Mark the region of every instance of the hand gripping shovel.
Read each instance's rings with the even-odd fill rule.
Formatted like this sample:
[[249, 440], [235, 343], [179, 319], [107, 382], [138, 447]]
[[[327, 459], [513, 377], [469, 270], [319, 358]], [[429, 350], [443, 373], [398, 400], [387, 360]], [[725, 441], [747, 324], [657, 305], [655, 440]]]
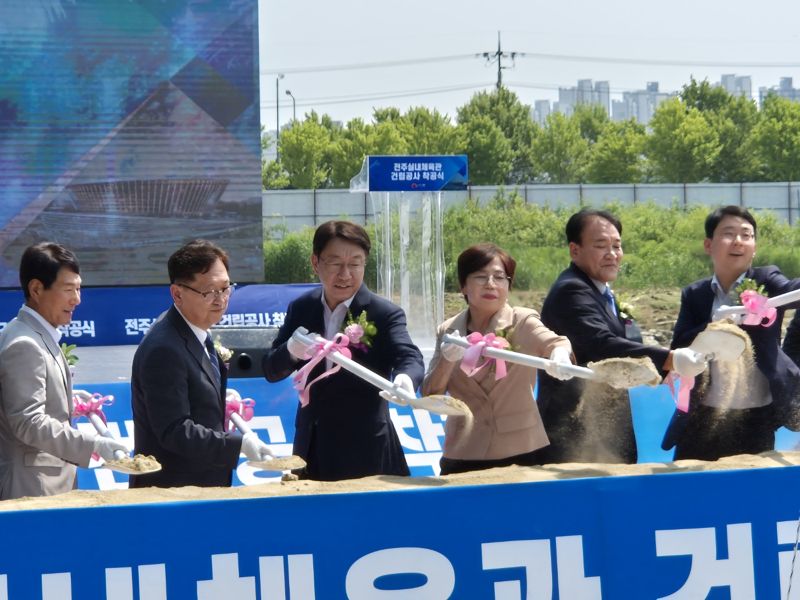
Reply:
[[[472, 413], [468, 406], [461, 400], [443, 395], [433, 395], [419, 398], [394, 384], [376, 373], [334, 350], [327, 355], [332, 361], [348, 371], [354, 374], [380, 389], [386, 391], [402, 400], [404, 404], [438, 414], [456, 416], [466, 416], [471, 419]], [[311, 334], [296, 334], [308, 348], [325, 344], [329, 341], [320, 336], [315, 336]]]
[[[560, 364], [559, 368], [575, 377], [605, 383], [619, 389], [624, 389], [641, 385], [655, 385], [660, 379], [650, 359], [609, 358], [595, 363], [590, 363], [595, 369], [573, 365]], [[490, 347], [485, 347], [481, 353], [488, 357], [539, 369], [544, 369], [555, 364], [555, 361], [522, 353]], [[442, 338], [444, 342], [452, 343], [467, 348], [472, 345], [466, 338], [452, 334], [445, 334]]]
[[[273, 457], [263, 461], [248, 461], [248, 465], [261, 470], [274, 471], [285, 471], [305, 468], [306, 464], [304, 458], [294, 455], [284, 457]], [[236, 409], [228, 411], [231, 423], [244, 435], [252, 431], [245, 419]], [[229, 407], [233, 406], [236, 407], [240, 405], [241, 399], [235, 390], [228, 390], [229, 397], [226, 401]]]
[[[75, 416], [86, 416], [100, 436], [114, 439], [113, 435], [107, 427], [101, 416], [102, 412], [103, 398], [83, 390], [73, 390], [73, 396], [75, 403]], [[115, 460], [105, 462], [104, 467], [121, 473], [138, 475], [156, 472], [161, 470], [161, 466], [155, 458], [151, 456], [138, 455], [131, 457], [119, 449], [115, 454]]]

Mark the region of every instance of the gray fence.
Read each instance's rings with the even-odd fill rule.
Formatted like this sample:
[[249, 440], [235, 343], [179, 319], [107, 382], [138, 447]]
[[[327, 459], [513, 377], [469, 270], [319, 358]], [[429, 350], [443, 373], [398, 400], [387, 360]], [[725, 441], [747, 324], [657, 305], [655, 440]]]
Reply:
[[[625, 205], [649, 202], [666, 207], [676, 204], [683, 207], [696, 206], [741, 205], [755, 211], [771, 210], [780, 219], [793, 224], [800, 220], [800, 182], [773, 182], [767, 183], [715, 184], [649, 184], [561, 185], [533, 184], [517, 186], [474, 186], [460, 192], [448, 192], [442, 196], [444, 208], [473, 199], [481, 203], [489, 202], [501, 190], [510, 193], [515, 190], [527, 203], [553, 207], [578, 207], [586, 205], [595, 206], [615, 202]], [[367, 193], [352, 193], [345, 189], [321, 189], [317, 190], [269, 190], [262, 193], [262, 210], [265, 233], [268, 237], [280, 237], [282, 230], [293, 231], [306, 227], [313, 227], [329, 219], [346, 218], [364, 224], [372, 218], [372, 207]]]

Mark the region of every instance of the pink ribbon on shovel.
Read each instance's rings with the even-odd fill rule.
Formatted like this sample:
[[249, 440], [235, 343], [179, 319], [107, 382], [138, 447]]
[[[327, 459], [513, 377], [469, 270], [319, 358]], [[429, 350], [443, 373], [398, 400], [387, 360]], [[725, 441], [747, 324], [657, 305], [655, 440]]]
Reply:
[[695, 378], [682, 378], [674, 371], [670, 371], [663, 381], [669, 386], [669, 389], [677, 408], [680, 412], [687, 413], [689, 409], [690, 391], [694, 388]]
[[302, 407], [308, 406], [310, 387], [315, 383], [337, 372], [342, 368], [338, 364], [327, 370], [310, 382], [307, 382], [308, 377], [315, 366], [333, 352], [337, 351], [347, 358], [351, 358], [351, 353], [348, 347], [349, 339], [345, 334], [337, 333], [333, 340], [326, 340], [314, 344], [309, 350], [312, 354], [309, 362], [296, 372], [293, 378], [293, 387], [300, 393], [300, 403]]
[[768, 299], [767, 297], [758, 293], [754, 290], [745, 290], [740, 296], [743, 305], [747, 311], [742, 322], [747, 325], [761, 325], [765, 327], [769, 327], [775, 322], [777, 315], [776, 309], [767, 305]]
[[231, 421], [231, 415], [235, 413], [240, 415], [244, 421], [250, 421], [254, 415], [255, 400], [248, 398], [242, 399], [239, 393], [233, 389], [228, 389], [226, 393], [225, 420], [225, 431], [232, 431], [236, 428]]
[[[90, 414], [94, 414], [100, 417], [104, 424], [108, 423], [102, 407], [113, 403], [114, 399], [114, 395], [108, 395], [104, 396], [98, 393], [88, 394], [88, 392], [80, 392], [76, 389], [73, 394], [73, 417], [76, 418], [84, 416], [88, 418]], [[100, 456], [94, 451], [91, 456], [95, 460], [99, 460]]]
[[[496, 367], [495, 380], [499, 380], [506, 376], [507, 372], [505, 361], [501, 359], [496, 359], [489, 357], [484, 357], [483, 352], [486, 347], [491, 348], [504, 349], [509, 347], [509, 343], [505, 338], [499, 337], [492, 333], [484, 335], [477, 332], [473, 332], [465, 338], [472, 345], [465, 352], [460, 365], [461, 369], [470, 377], [474, 376], [476, 373], [493, 361], [496, 363]], [[482, 356], [484, 360], [479, 366], [478, 362]]]
[[104, 396], [98, 393], [93, 393], [87, 397], [82, 394], [75, 393], [73, 396], [73, 418], [84, 416], [88, 417], [89, 414], [96, 414], [102, 419], [103, 423], [108, 423], [102, 407], [113, 403], [114, 399], [113, 395]]

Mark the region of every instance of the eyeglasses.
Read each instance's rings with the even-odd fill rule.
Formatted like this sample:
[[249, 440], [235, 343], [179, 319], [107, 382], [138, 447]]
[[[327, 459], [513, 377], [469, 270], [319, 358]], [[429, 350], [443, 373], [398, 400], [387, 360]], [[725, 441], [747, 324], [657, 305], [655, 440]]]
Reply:
[[205, 292], [202, 292], [186, 284], [178, 283], [178, 286], [188, 289], [201, 296], [206, 303], [211, 303], [216, 299], [227, 300], [232, 294], [236, 285], [235, 283], [218, 290], [213, 290]]
[[499, 286], [507, 286], [512, 279], [502, 272], [496, 272], [498, 273], [486, 274], [477, 274], [471, 275], [468, 277], [481, 286], [487, 285], [490, 281], [494, 281], [495, 284]]
[[357, 273], [364, 270], [365, 266], [365, 261], [355, 261], [346, 263], [339, 260], [331, 260], [329, 261], [323, 258], [319, 258], [319, 262], [327, 272], [339, 272], [344, 268], [351, 272]]
[[743, 243], [747, 243], [751, 241], [755, 238], [755, 233], [748, 231], [743, 231], [737, 232], [727, 231], [721, 233], [721, 238], [728, 242], [734, 242], [738, 237]]

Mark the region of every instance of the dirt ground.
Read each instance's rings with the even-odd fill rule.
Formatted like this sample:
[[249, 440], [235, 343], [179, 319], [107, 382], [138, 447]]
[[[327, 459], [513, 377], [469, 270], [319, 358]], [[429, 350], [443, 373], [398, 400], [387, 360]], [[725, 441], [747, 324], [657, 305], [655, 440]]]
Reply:
[[552, 481], [577, 478], [642, 475], [660, 475], [672, 473], [792, 466], [800, 466], [800, 452], [767, 452], [756, 456], [746, 455], [724, 458], [714, 462], [688, 460], [665, 463], [627, 465], [594, 463], [590, 464], [572, 463], [548, 465], [537, 467], [507, 467], [441, 477], [414, 477], [378, 476], [338, 482], [287, 481], [232, 488], [206, 488], [190, 487], [165, 489], [143, 488], [99, 492], [79, 490], [56, 496], [0, 501], [0, 511], [10, 511], [152, 503], [293, 496], [380, 491], [394, 491], [451, 486], [482, 485]]

